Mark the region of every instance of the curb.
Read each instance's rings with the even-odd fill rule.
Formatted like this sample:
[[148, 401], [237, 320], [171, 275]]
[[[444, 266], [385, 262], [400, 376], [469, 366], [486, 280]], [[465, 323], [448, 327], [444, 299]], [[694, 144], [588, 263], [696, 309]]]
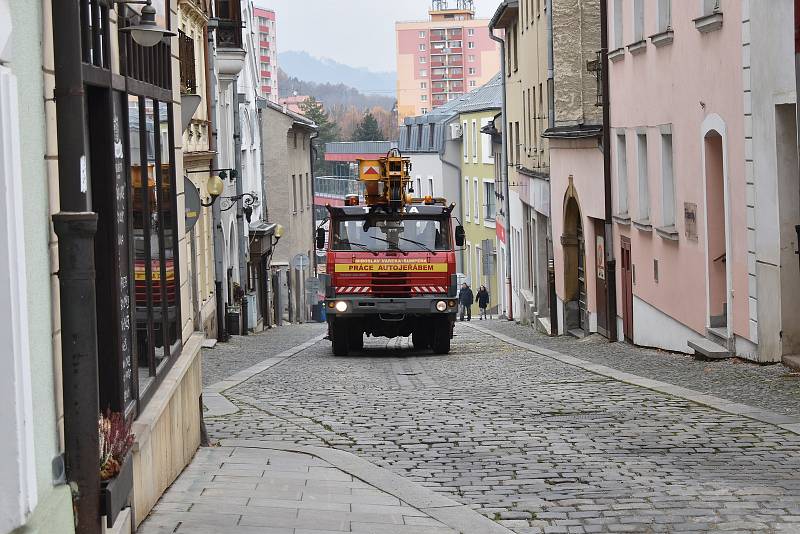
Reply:
[[245, 382], [254, 376], [313, 346], [324, 338], [326, 334], [321, 334], [304, 343], [266, 359], [250, 367], [238, 372], [224, 380], [215, 383], [204, 388], [202, 398], [205, 408], [204, 417], [217, 417], [234, 414], [240, 409], [223, 395], [225, 391]]
[[645, 378], [602, 365], [597, 364], [542, 347], [520, 341], [516, 339], [476, 325], [468, 324], [468, 327], [539, 355], [553, 359], [615, 380], [686, 400], [730, 414], [777, 426], [792, 433], [800, 435], [800, 419], [790, 416], [734, 402], [718, 397], [664, 382]]
[[226, 439], [219, 442], [220, 447], [231, 447], [264, 449], [305, 454], [319, 458], [336, 468], [353, 476], [388, 494], [392, 495], [449, 527], [463, 534], [511, 534], [512, 531], [502, 526], [465, 505], [458, 503], [431, 490], [417, 484], [386, 469], [377, 466], [353, 454], [337, 449], [313, 446], [306, 446], [283, 442]]

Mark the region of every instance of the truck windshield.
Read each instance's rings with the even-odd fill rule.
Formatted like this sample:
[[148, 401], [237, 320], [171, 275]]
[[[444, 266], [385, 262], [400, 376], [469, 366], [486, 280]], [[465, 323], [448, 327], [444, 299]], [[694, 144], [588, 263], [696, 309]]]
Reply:
[[449, 219], [421, 218], [404, 218], [380, 220], [366, 230], [364, 228], [365, 219], [346, 219], [332, 222], [332, 250], [338, 251], [363, 250], [367, 248], [372, 251], [446, 251], [451, 250], [450, 225]]

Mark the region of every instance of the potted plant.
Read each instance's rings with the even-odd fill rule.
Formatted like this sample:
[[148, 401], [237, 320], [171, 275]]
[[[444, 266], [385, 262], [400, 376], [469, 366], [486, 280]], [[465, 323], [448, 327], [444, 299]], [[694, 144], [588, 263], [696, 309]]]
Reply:
[[134, 442], [134, 436], [131, 432], [131, 424], [125, 420], [123, 414], [109, 411], [105, 414], [101, 414], [99, 420], [100, 462], [101, 486], [101, 514], [106, 516], [107, 526], [112, 528], [120, 511], [127, 506], [133, 485], [133, 465], [130, 453]]

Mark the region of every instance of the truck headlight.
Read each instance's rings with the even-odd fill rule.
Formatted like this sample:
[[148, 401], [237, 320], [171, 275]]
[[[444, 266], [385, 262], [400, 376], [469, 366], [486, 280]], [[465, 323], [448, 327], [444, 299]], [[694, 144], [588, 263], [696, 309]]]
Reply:
[[338, 312], [342, 313], [346, 311], [347, 311], [348, 305], [345, 301], [339, 301], [335, 303], [335, 308]]
[[436, 304], [436, 308], [439, 312], [443, 312], [447, 310], [447, 303], [444, 301], [438, 301]]

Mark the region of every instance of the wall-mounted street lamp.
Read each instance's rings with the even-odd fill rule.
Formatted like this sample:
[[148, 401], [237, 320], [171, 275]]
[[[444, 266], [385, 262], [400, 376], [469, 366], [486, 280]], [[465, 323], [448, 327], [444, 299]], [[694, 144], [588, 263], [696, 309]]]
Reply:
[[[202, 207], [212, 207], [216, 201], [220, 198], [220, 210], [224, 212], [233, 208], [238, 202], [242, 201], [242, 210], [248, 223], [251, 222], [253, 208], [260, 205], [260, 201], [258, 195], [254, 193], [244, 193], [240, 195], [232, 196], [223, 196], [225, 185], [224, 181], [230, 171], [232, 181], [237, 177], [237, 171], [230, 169], [219, 169], [211, 171], [214, 173], [208, 178], [206, 186], [210, 199], [206, 202], [200, 202]], [[191, 173], [208, 172], [203, 170], [201, 171], [187, 171], [187, 174]]]
[[165, 36], [172, 37], [176, 36], [177, 34], [166, 29], [159, 27], [156, 21], [157, 12], [152, 5], [152, 0], [113, 0], [114, 4], [126, 5], [131, 4], [143, 5], [139, 18], [138, 24], [128, 26], [118, 31], [125, 33], [130, 33], [134, 41], [141, 46], [146, 47], [152, 47], [159, 43]]

